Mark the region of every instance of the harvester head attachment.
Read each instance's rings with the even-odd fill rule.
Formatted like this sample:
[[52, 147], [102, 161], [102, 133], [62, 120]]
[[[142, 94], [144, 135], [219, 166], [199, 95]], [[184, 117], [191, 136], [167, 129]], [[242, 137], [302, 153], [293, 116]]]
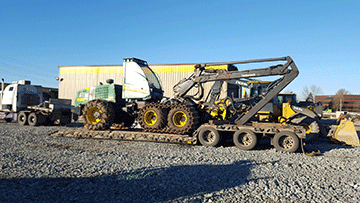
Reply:
[[354, 124], [351, 119], [352, 118], [347, 118], [344, 117], [340, 120], [338, 125], [332, 125], [328, 135], [332, 140], [347, 144], [347, 145], [360, 146], [359, 136], [355, 128]]

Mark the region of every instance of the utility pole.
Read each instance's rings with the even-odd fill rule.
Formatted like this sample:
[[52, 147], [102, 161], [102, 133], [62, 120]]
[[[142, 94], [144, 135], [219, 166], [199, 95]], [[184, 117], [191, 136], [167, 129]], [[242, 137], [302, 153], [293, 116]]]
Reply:
[[342, 95], [340, 95], [340, 111], [342, 111]]

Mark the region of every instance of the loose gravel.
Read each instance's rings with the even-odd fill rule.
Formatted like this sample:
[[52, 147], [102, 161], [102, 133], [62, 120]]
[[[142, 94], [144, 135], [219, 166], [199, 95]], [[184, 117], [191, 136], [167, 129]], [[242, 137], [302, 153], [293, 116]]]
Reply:
[[322, 153], [317, 156], [307, 156], [301, 153], [290, 153], [278, 152], [264, 141], [257, 149], [250, 151], [242, 151], [233, 146], [217, 147], [217, 148], [160, 143], [118, 141], [110, 140], [78, 139], [47, 136], [51, 133], [66, 127], [51, 126], [41, 127], [19, 126], [15, 123], [0, 123], [0, 202], [360, 202], [360, 147], [354, 147], [335, 145], [324, 139], [307, 146], [308, 149], [319, 149]]

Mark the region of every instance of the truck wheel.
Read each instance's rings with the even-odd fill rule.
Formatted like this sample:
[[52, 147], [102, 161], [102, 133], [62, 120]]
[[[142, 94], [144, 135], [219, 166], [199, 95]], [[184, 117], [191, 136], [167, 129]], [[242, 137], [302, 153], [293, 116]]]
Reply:
[[99, 99], [95, 99], [95, 100], [90, 101], [84, 106], [83, 110], [83, 114], [85, 118], [85, 126], [87, 129], [94, 130], [104, 130], [109, 129], [112, 124], [113, 124], [114, 118], [114, 112], [112, 107], [113, 106], [109, 104], [109, 102]]
[[220, 141], [220, 136], [219, 132], [215, 129], [211, 127], [204, 127], [199, 131], [198, 138], [200, 142], [203, 146], [209, 146], [214, 147], [218, 145]]
[[33, 112], [29, 114], [28, 118], [28, 122], [30, 126], [35, 126], [39, 125], [39, 120], [38, 115], [34, 112]]
[[253, 131], [245, 129], [244, 130], [240, 130], [234, 133], [233, 137], [233, 141], [237, 148], [244, 150], [249, 150], [254, 149], [258, 142], [258, 140], [257, 136]]
[[22, 111], [18, 114], [18, 123], [21, 125], [26, 125], [28, 124], [27, 113], [26, 113]]
[[12, 121], [12, 118], [5, 118], [5, 122], [8, 123]]
[[273, 138], [273, 142], [272, 142], [274, 146], [278, 151], [295, 152], [299, 147], [299, 139], [295, 134], [291, 132], [284, 131], [276, 134], [275, 135]]

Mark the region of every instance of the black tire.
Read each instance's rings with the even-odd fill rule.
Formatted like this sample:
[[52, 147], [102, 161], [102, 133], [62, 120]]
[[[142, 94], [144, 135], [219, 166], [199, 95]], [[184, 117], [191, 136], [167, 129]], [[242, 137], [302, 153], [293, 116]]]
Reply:
[[20, 111], [20, 113], [18, 115], [18, 123], [21, 125], [27, 125], [28, 123], [28, 114], [26, 112]]
[[313, 118], [303, 115], [297, 115], [289, 121], [290, 124], [304, 126], [304, 128], [307, 130], [306, 134], [311, 134], [309, 133], [318, 134], [320, 133], [320, 125], [322, 124], [318, 124], [321, 122], [317, 119]]
[[28, 119], [28, 124], [31, 126], [38, 126], [39, 124], [39, 120], [38, 115], [34, 112], [33, 112], [29, 114]]
[[310, 139], [308, 140], [313, 140], [319, 136], [327, 136], [326, 131], [323, 127], [321, 123], [318, 119], [309, 117], [304, 115], [297, 115], [289, 121], [290, 124], [302, 126], [308, 131], [306, 133]]
[[5, 118], [5, 122], [8, 123], [12, 121], [12, 118]]
[[300, 141], [298, 137], [293, 133], [288, 131], [284, 131], [276, 134], [275, 135], [273, 138], [273, 142], [272, 142], [276, 150], [281, 151], [289, 152], [293, 152], [297, 151], [300, 145]]
[[203, 127], [205, 128], [201, 128], [198, 135], [198, 138], [200, 142], [203, 146], [209, 146], [214, 147], [218, 145], [220, 141], [220, 136], [219, 132], [215, 129], [211, 127]]
[[258, 142], [258, 138], [257, 136], [254, 132], [250, 130], [244, 129], [245, 130], [240, 130], [235, 132], [233, 136], [233, 141], [237, 148], [244, 150], [249, 150], [254, 149]]
[[76, 122], [78, 121], [78, 117], [80, 116], [76, 115], [78, 114], [72, 113], [72, 119], [75, 123]]
[[[165, 110], [161, 109], [161, 108], [154, 104], [148, 104], [141, 109], [138, 115], [138, 120], [140, 124], [141, 127], [145, 130], [160, 130], [165, 127], [166, 123], [165, 114]], [[125, 112], [123, 112], [122, 115], [123, 117], [121, 122], [124, 122], [125, 125], [130, 125], [128, 124], [133, 123], [133, 118]], [[126, 117], [127, 121], [123, 119]]]
[[90, 130], [106, 130], [110, 128], [113, 123], [114, 119], [114, 110], [109, 102], [105, 101], [101, 99], [96, 99], [88, 102], [84, 107], [82, 113], [83, 116], [85, 121], [85, 127]]
[[[177, 106], [169, 111], [168, 117], [167, 119], [169, 128], [172, 133], [180, 134], [184, 134], [191, 133], [195, 128], [197, 122], [199, 122], [194, 119], [195, 118], [194, 113], [196, 112], [191, 111], [191, 109], [184, 105], [179, 105], [181, 106]], [[197, 116], [197, 111], [196, 114]]]

